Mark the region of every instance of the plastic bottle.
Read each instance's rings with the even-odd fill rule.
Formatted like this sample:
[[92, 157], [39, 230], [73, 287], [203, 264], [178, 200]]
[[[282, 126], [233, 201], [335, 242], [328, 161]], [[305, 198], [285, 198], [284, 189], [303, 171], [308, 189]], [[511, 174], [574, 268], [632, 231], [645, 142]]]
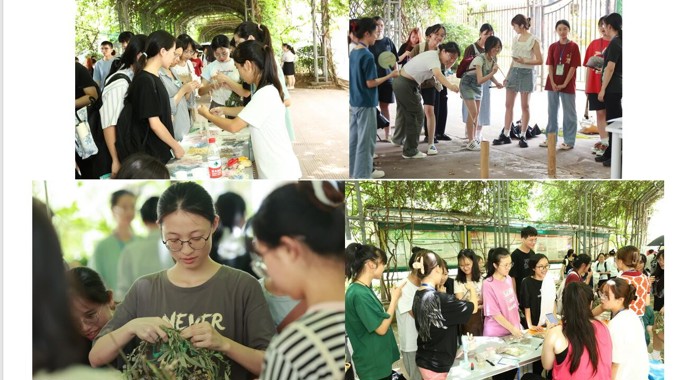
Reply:
[[208, 141], [208, 154], [207, 158], [208, 162], [209, 176], [211, 178], [222, 178], [222, 165], [219, 148], [217, 146], [215, 137], [210, 137]]

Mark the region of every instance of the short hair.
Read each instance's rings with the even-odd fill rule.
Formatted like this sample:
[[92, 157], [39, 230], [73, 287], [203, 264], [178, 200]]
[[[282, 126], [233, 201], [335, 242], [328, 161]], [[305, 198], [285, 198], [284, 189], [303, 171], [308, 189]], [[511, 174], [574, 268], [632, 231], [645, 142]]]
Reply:
[[132, 38], [134, 34], [132, 32], [128, 31], [124, 31], [120, 33], [118, 37], [118, 42], [121, 43], [125, 42], [129, 42], [131, 38]]
[[170, 175], [166, 166], [157, 158], [144, 153], [134, 153], [126, 158], [123, 162], [118, 172], [115, 177], [115, 179], [170, 179]]
[[158, 220], [157, 212], [157, 208], [159, 197], [155, 196], [152, 196], [144, 202], [141, 208], [140, 207], [140, 212], [143, 222], [148, 223], [154, 223]]
[[569, 29], [571, 29], [569, 22], [566, 20], [563, 19], [556, 22], [555, 28], [556, 30], [558, 26], [559, 28], [559, 25], [564, 25]]
[[531, 226], [527, 226], [520, 231], [521, 237], [523, 239], [525, 239], [534, 236], [538, 236], [538, 232], [535, 228]]
[[99, 45], [102, 46], [108, 46], [112, 48], [113, 48], [113, 46], [112, 42], [108, 41], [104, 41]]
[[110, 204], [111, 208], [112, 208], [117, 205], [119, 200], [124, 196], [130, 196], [135, 197], [135, 194], [130, 191], [126, 190], [119, 190], [112, 193], [110, 200]]
[[459, 56], [461, 55], [460, 49], [457, 43], [452, 41], [451, 42], [447, 42], [440, 45], [439, 48], [440, 51], [444, 51], [448, 53], [455, 54]]

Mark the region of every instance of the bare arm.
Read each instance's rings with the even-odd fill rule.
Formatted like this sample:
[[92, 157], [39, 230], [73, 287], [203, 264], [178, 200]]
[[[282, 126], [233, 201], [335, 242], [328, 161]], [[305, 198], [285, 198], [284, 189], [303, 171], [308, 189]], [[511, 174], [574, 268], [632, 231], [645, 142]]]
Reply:
[[234, 119], [230, 119], [224, 118], [211, 114], [205, 106], [200, 106], [198, 109], [198, 113], [220, 128], [230, 132], [234, 133], [238, 132], [244, 128], [247, 127], [247, 123], [242, 119], [238, 117]]
[[81, 97], [76, 99], [75, 102], [75, 109], [79, 109], [90, 104], [90, 97], [95, 98], [93, 99], [98, 99], [98, 94], [96, 88], [97, 87], [91, 86], [83, 88], [85, 95], [81, 96]]
[[433, 69], [434, 73], [434, 77], [444, 86], [452, 91], [457, 92], [459, 92], [459, 88], [458, 85], [457, 85], [450, 83], [439, 69]]
[[153, 343], [160, 339], [167, 342], [167, 334], [161, 328], [161, 326], [172, 327], [170, 323], [158, 317], [149, 317], [147, 318], [138, 318], [131, 320], [120, 328], [109, 333], [103, 336], [96, 341], [89, 354], [88, 358], [92, 367], [99, 367], [109, 363], [117, 357], [121, 349], [136, 336], [143, 340]]
[[494, 76], [498, 69], [497, 63], [496, 65], [495, 63], [491, 71], [488, 75], [484, 76], [482, 74], [482, 67], [480, 66], [476, 66], [476, 70], [477, 82], [479, 84], [481, 84], [489, 80], [493, 80], [493, 76]]
[[600, 94], [604, 94], [607, 87], [612, 78], [616, 63], [612, 61], [608, 62], [604, 70], [604, 72]]
[[493, 315], [494, 320], [509, 331], [512, 335], [517, 336], [522, 336], [522, 332], [516, 327], [511, 324], [502, 314], [496, 314], [498, 315]]
[[386, 81], [392, 78], [399, 76], [399, 72], [397, 71], [392, 71], [391, 73], [383, 77], [366, 81], [366, 84], [368, 88], [373, 88], [377, 87]]
[[240, 106], [238, 107], [216, 107], [212, 109], [211, 108], [211, 113], [215, 114], [214, 113], [214, 111], [217, 110], [218, 114], [229, 116], [236, 116], [246, 107]]
[[160, 121], [159, 117], [155, 116], [148, 119], [151, 130], [156, 134], [158, 138], [166, 144], [172, 149], [174, 153], [176, 158], [181, 158], [184, 154], [184, 150], [178, 142], [174, 138], [170, 133], [163, 123]]
[[[392, 298], [389, 306], [387, 312], [390, 315], [389, 318], [384, 319], [383, 321], [375, 331], [379, 335], [385, 335], [389, 328], [391, 324], [394, 317], [398, 301], [401, 296], [402, 289], [405, 284], [405, 282], [398, 287], [392, 289]], [[412, 311], [408, 312], [413, 316]]]
[[533, 326], [531, 316], [531, 312], [530, 308], [525, 308], [524, 311], [525, 311], [525, 315], [528, 328], [531, 329], [535, 328], [537, 326]]
[[120, 167], [120, 163], [115, 145], [116, 139], [116, 125], [112, 125], [103, 129], [104, 136], [106, 144], [112, 159], [112, 166], [111, 171], [112, 177], [116, 175]]
[[617, 378], [617, 374], [619, 366], [619, 364], [617, 363], [612, 362], [611, 372], [612, 378], [612, 380], [614, 380]]

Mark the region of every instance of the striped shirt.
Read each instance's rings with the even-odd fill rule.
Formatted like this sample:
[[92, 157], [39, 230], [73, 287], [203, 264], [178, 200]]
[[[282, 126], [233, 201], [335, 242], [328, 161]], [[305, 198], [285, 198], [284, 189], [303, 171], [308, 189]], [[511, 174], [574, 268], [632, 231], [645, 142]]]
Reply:
[[[129, 86], [128, 82], [121, 78], [110, 84], [108, 82], [114, 75], [108, 78], [107, 83], [102, 93], [102, 106], [99, 111], [101, 120], [102, 129], [103, 129], [116, 124], [119, 116], [123, 108], [123, 102]], [[124, 73], [132, 79], [134, 74], [131, 68], [119, 70], [118, 72]]]
[[309, 310], [299, 319], [291, 324], [279, 335], [274, 337], [266, 352], [261, 380], [299, 379], [310, 380], [330, 379], [329, 380], [343, 379], [344, 375], [345, 345], [345, 315], [344, 310], [317, 310]]

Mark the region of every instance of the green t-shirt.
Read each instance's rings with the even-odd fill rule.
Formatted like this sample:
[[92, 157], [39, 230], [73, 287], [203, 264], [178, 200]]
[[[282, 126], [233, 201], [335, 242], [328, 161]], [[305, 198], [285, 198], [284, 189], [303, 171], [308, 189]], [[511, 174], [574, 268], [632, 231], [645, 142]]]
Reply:
[[97, 244], [89, 266], [101, 276], [104, 282], [106, 287], [114, 292], [114, 299], [119, 301], [125, 294], [117, 294], [118, 284], [118, 266], [121, 253], [127, 244], [134, 242], [137, 237], [133, 235], [132, 239], [127, 242], [120, 241], [113, 233], [101, 241]]
[[385, 319], [390, 318], [390, 315], [386, 313], [382, 304], [372, 290], [360, 284], [352, 283], [347, 289], [345, 298], [346, 310], [346, 318], [345, 323], [346, 331], [351, 343], [353, 351], [352, 357], [357, 375], [362, 379], [379, 379], [389, 376], [392, 370], [392, 365], [400, 356], [394, 334], [390, 326], [385, 335], [379, 335], [375, 331]]

